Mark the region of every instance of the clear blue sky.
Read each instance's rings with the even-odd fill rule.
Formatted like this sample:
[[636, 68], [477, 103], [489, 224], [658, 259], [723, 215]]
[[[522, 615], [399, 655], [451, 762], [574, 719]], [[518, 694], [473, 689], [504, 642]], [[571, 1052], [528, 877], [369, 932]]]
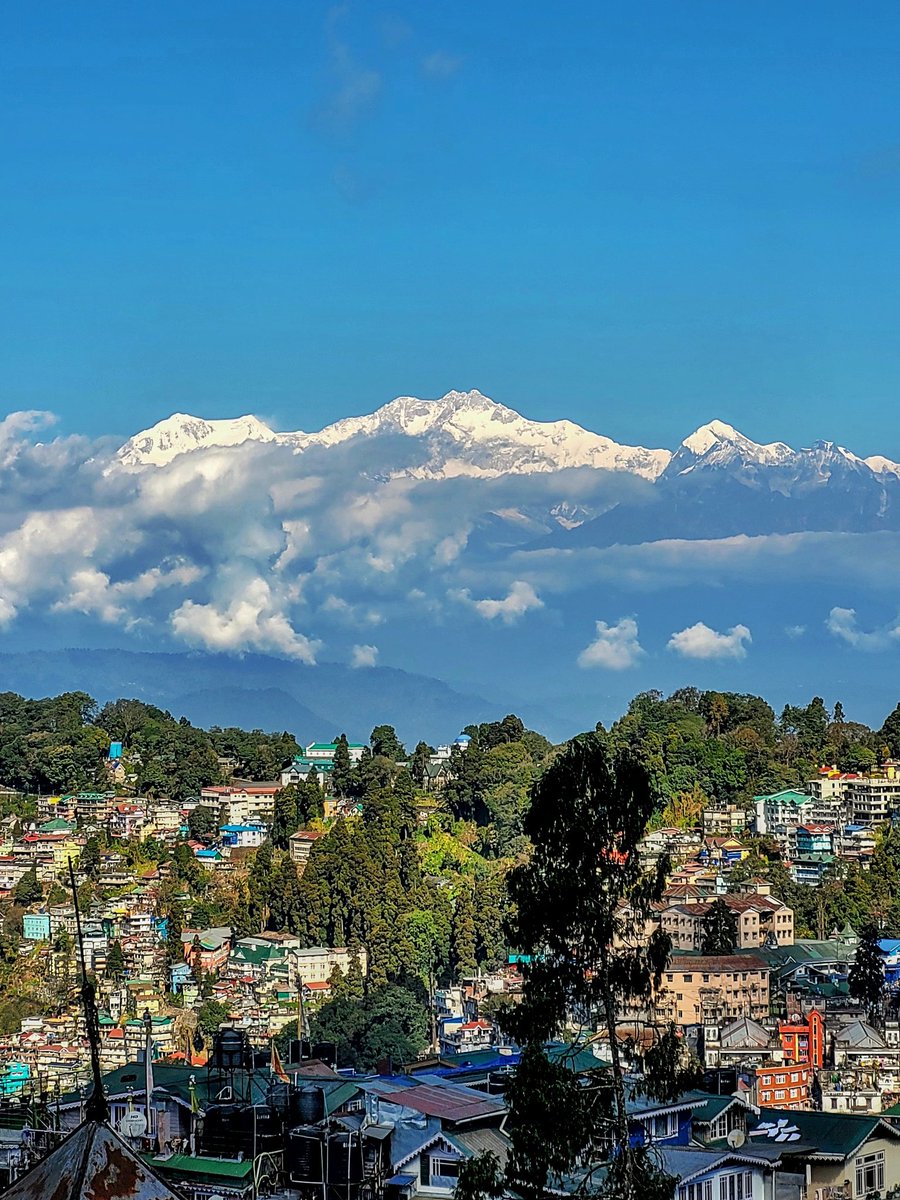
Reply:
[[533, 1], [325, 5], [312, 0], [62, 3], [9, 0], [0, 25], [2, 297], [1, 408], [46, 407], [61, 413], [65, 429], [128, 434], [177, 409], [217, 417], [253, 410], [283, 428], [312, 428], [406, 392], [425, 395], [474, 386], [536, 418], [567, 416], [623, 440], [669, 444], [712, 415], [728, 419], [759, 439], [833, 437], [861, 451], [900, 455], [900, 270], [900, 10], [895, 3], [550, 3]]

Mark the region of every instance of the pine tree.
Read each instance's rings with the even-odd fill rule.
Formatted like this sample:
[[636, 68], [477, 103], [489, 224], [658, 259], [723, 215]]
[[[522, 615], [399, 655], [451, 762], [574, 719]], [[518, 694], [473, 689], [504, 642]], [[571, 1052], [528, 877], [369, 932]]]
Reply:
[[301, 823], [299, 812], [299, 791], [296, 785], [291, 784], [276, 792], [274, 802], [274, 812], [270, 835], [273, 846], [278, 849], [285, 851], [288, 847], [288, 839], [300, 827]]
[[331, 778], [335, 793], [342, 798], [348, 794], [351, 782], [352, 766], [349, 751], [349, 746], [346, 734], [342, 733], [336, 741]]
[[453, 972], [457, 979], [474, 975], [477, 970], [476, 946], [477, 940], [474, 899], [471, 888], [464, 883], [456, 900], [452, 929], [452, 956]]
[[701, 920], [700, 954], [713, 956], [731, 954], [735, 948], [737, 940], [737, 918], [735, 912], [720, 898], [709, 905]]
[[110, 945], [106, 963], [105, 974], [108, 979], [118, 980], [123, 976], [125, 971], [125, 964], [124, 957], [121, 945], [118, 940], [114, 940]]
[[382, 756], [398, 761], [406, 761], [406, 752], [396, 733], [394, 727], [390, 725], [378, 725], [372, 731], [370, 738], [370, 744], [373, 755]]
[[868, 922], [861, 928], [854, 962], [850, 968], [848, 978], [849, 990], [851, 995], [865, 1005], [870, 1020], [876, 1016], [882, 1004], [885, 984], [885, 961], [879, 946], [880, 932], [875, 922]]

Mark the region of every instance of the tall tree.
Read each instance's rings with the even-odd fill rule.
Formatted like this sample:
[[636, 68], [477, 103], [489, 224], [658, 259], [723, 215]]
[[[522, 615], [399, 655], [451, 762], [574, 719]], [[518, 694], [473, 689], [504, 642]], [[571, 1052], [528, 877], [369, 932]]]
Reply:
[[727, 955], [734, 951], [737, 940], [737, 918], [735, 912], [720, 898], [710, 904], [700, 923], [700, 953], [706, 955]]
[[[536, 785], [524, 825], [534, 847], [530, 859], [510, 872], [509, 887], [513, 907], [509, 925], [511, 943], [528, 956], [522, 1000], [508, 1019], [509, 1029], [525, 1048], [509, 1097], [512, 1150], [507, 1171], [507, 1184], [527, 1200], [540, 1200], [552, 1175], [571, 1170], [600, 1138], [610, 1147], [604, 1180], [595, 1187], [585, 1178], [585, 1190], [622, 1200], [655, 1200], [673, 1195], [674, 1182], [658, 1170], [643, 1150], [631, 1144], [618, 1033], [619, 1015], [648, 1004], [661, 981], [671, 942], [661, 930], [645, 934], [654, 903], [661, 897], [669, 865], [663, 856], [651, 873], [644, 873], [639, 848], [657, 799], [646, 761], [638, 750], [594, 732], [573, 740]], [[596, 1093], [582, 1087], [573, 1070], [548, 1060], [543, 1045], [564, 1030], [571, 1013], [583, 1019], [597, 1013], [610, 1043], [612, 1091], [608, 1106], [599, 1105]], [[684, 1084], [669, 1071], [673, 1091]]]
[[114, 940], [110, 945], [106, 961], [105, 974], [107, 978], [115, 980], [120, 979], [124, 975], [125, 967], [124, 957], [121, 945], [118, 940]]
[[854, 963], [850, 967], [848, 981], [850, 994], [864, 1004], [870, 1019], [877, 1015], [883, 999], [885, 980], [885, 961], [879, 946], [880, 932], [875, 922], [867, 922], [861, 929]]
[[370, 743], [372, 754], [387, 757], [396, 761], [405, 761], [407, 757], [405, 749], [399, 739], [393, 726], [386, 724], [375, 726], [370, 737]]
[[477, 945], [476, 916], [473, 893], [471, 887], [464, 883], [457, 898], [452, 925], [452, 964], [455, 977], [461, 978], [474, 975], [477, 970], [476, 949]]
[[331, 779], [335, 792], [340, 796], [346, 796], [349, 791], [351, 781], [352, 767], [347, 736], [342, 732], [336, 740]]

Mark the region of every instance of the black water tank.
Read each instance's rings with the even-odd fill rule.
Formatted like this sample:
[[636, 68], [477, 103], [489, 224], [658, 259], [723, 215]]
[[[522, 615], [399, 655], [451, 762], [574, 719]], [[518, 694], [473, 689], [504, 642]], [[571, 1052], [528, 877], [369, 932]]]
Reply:
[[325, 1179], [325, 1131], [315, 1126], [301, 1126], [288, 1130], [285, 1142], [285, 1168], [291, 1183], [323, 1183]]
[[203, 1153], [213, 1156], [224, 1157], [234, 1157], [238, 1151], [234, 1148], [239, 1114], [237, 1108], [232, 1105], [212, 1105], [206, 1110], [201, 1136], [201, 1146]]
[[245, 1106], [240, 1111], [239, 1128], [242, 1148], [248, 1157], [260, 1153], [281, 1151], [282, 1147], [283, 1124], [276, 1111], [267, 1105], [258, 1104]]
[[215, 1033], [212, 1056], [212, 1065], [221, 1070], [235, 1070], [245, 1067], [250, 1067], [252, 1063], [252, 1057], [246, 1031], [224, 1026]]
[[360, 1184], [363, 1179], [363, 1164], [360, 1134], [341, 1131], [335, 1131], [328, 1136], [328, 1187], [345, 1188]]
[[306, 1085], [298, 1090], [296, 1094], [296, 1111], [298, 1123], [302, 1125], [314, 1125], [324, 1120], [326, 1114], [325, 1109], [325, 1099], [323, 1089], [314, 1085]]
[[500, 1094], [504, 1093], [510, 1079], [511, 1072], [508, 1068], [490, 1071], [487, 1078], [487, 1089], [490, 1094]]

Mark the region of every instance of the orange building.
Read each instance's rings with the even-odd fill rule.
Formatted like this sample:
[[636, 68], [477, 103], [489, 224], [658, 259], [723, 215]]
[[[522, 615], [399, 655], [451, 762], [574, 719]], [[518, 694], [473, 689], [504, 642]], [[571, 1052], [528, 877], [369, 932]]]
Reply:
[[780, 1109], [810, 1109], [810, 1087], [814, 1074], [813, 1068], [806, 1063], [782, 1063], [755, 1067], [755, 1093], [754, 1104], [760, 1107], [776, 1107]]
[[818, 1068], [823, 1067], [824, 1057], [825, 1029], [823, 1016], [818, 1010], [812, 1009], [805, 1021], [800, 1020], [779, 1023], [779, 1034], [785, 1063], [796, 1064], [806, 1064]]

